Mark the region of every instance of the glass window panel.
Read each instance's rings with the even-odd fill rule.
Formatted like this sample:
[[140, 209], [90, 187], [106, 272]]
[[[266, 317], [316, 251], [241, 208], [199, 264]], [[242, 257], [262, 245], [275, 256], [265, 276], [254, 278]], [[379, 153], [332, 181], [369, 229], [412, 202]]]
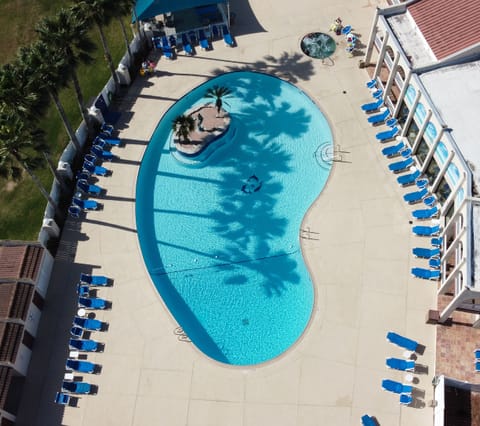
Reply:
[[440, 182], [439, 186], [436, 192], [438, 200], [442, 204], [444, 203], [450, 194], [451, 193], [451, 189], [445, 178], [446, 177], [443, 177]]
[[411, 146], [414, 142], [419, 132], [419, 130], [418, 126], [415, 122], [413, 119], [407, 131], [406, 136]]
[[427, 143], [424, 138], [422, 138], [416, 151], [415, 154], [421, 165], [423, 165], [424, 162], [430, 149], [428, 144]]
[[440, 170], [440, 168], [434, 158], [432, 158], [425, 172], [431, 186], [437, 177]]
[[409, 109], [405, 102], [406, 101], [402, 101], [399, 111], [396, 118], [397, 118], [399, 124], [403, 126], [405, 123], [407, 119], [409, 113]]

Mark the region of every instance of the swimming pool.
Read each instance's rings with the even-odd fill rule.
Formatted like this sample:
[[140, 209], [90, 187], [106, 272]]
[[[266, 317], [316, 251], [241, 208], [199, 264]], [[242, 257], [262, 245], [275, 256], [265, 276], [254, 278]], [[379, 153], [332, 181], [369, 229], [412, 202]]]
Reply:
[[[156, 288], [178, 323], [196, 346], [209, 357], [226, 364], [251, 365], [271, 360], [284, 352], [299, 339], [310, 319], [314, 300], [314, 290], [300, 251], [299, 232], [303, 216], [325, 185], [331, 166], [316, 155], [320, 147], [332, 147], [332, 136], [327, 120], [308, 96], [296, 87], [275, 77], [253, 72], [233, 72], [214, 78], [193, 90], [171, 107], [160, 121], [144, 155], [137, 180], [136, 217], [139, 241], [146, 266]], [[231, 118], [230, 139], [211, 155], [202, 167], [192, 167], [177, 160], [170, 151], [171, 125], [173, 119], [191, 108], [206, 101], [203, 96], [212, 85], [226, 86], [232, 90], [232, 96], [223, 100]]]

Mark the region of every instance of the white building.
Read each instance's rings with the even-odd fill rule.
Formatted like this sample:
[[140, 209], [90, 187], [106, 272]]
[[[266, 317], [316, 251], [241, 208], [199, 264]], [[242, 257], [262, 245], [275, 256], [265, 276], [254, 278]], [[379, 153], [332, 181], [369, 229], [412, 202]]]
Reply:
[[[452, 2], [445, 0], [409, 0], [377, 10], [365, 52], [364, 65], [371, 70], [379, 88], [383, 89], [383, 100], [401, 127], [401, 137], [412, 150], [415, 166], [429, 182], [429, 191], [437, 197], [440, 214], [439, 219], [443, 240], [441, 251], [441, 277], [438, 287], [438, 295], [448, 296], [448, 306], [440, 306], [439, 323], [447, 321], [454, 310], [461, 310], [478, 316], [480, 312], [480, 256], [478, 252], [480, 241], [480, 103], [480, 33], [474, 29], [480, 21], [480, 2], [464, 0]], [[425, 239], [424, 247], [428, 247], [429, 240]]]

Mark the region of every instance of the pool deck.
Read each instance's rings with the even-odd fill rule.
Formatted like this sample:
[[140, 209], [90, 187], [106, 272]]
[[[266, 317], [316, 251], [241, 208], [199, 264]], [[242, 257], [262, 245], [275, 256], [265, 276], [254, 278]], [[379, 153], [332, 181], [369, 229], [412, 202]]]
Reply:
[[[236, 24], [231, 28], [238, 47], [228, 48], [220, 40], [212, 42], [214, 49], [189, 58], [180, 54], [175, 61], [159, 60], [154, 77], [137, 78], [120, 104], [122, 115], [117, 127], [126, 146], [112, 149], [121, 159], [104, 165], [113, 171], [112, 177], [99, 177], [98, 184], [107, 190], [102, 211], [89, 212], [82, 220], [69, 219], [63, 231], [17, 424], [25, 426], [157, 425], [222, 426], [359, 425], [362, 414], [374, 415], [382, 426], [432, 425], [432, 381], [435, 365], [435, 327], [425, 323], [427, 310], [436, 306], [435, 283], [411, 278], [410, 267], [424, 265], [413, 257], [410, 250], [422, 242], [411, 234], [410, 209], [401, 198], [408, 190], [399, 188], [373, 135], [385, 127], [371, 128], [359, 106], [372, 99], [364, 84], [369, 75], [357, 66], [361, 56], [347, 57], [344, 38], [332, 34], [340, 43], [333, 57], [324, 61], [307, 58], [298, 47], [302, 36], [312, 31], [326, 31], [338, 15], [345, 24], [351, 24], [361, 44], [366, 45], [377, 0], [300, 0], [296, 2], [255, 0], [248, 2], [233, 0], [230, 7], [236, 14]], [[145, 149], [161, 115], [184, 93], [218, 73], [243, 69], [267, 72], [296, 84], [316, 101], [331, 123], [336, 147], [333, 169], [325, 189], [307, 213], [299, 233], [303, 251], [315, 285], [316, 303], [310, 324], [299, 342], [281, 357], [265, 365], [249, 368], [223, 366], [207, 358], [174, 332], [178, 326], [154, 288], [142, 260], [135, 225], [135, 179]], [[97, 313], [97, 318], [109, 322], [109, 331], [92, 333], [92, 338], [105, 343], [105, 352], [88, 355], [88, 360], [102, 365], [101, 375], [84, 375], [84, 380], [99, 386], [97, 395], [79, 397], [75, 407], [59, 407], [52, 402], [63, 376], [71, 321], [75, 310], [75, 287], [80, 271], [106, 275], [114, 279], [113, 287], [98, 290], [98, 296], [112, 301], [112, 310]], [[398, 396], [380, 389], [383, 377], [403, 381], [405, 373], [386, 369], [386, 357], [402, 357], [402, 350], [384, 339], [390, 329], [419, 341], [425, 350], [417, 359], [423, 374], [415, 374], [414, 407], [400, 406]]]

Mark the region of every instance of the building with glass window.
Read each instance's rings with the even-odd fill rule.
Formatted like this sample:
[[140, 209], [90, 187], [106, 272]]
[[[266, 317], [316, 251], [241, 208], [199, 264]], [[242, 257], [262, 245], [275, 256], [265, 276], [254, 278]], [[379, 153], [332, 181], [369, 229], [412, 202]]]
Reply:
[[467, 30], [480, 21], [480, 3], [463, 0], [452, 2], [441, 0], [412, 0], [394, 4], [376, 11], [363, 60], [365, 66], [377, 81], [377, 87], [383, 89], [384, 102], [401, 127], [401, 138], [411, 148], [416, 167], [428, 181], [428, 189], [436, 197], [440, 211], [439, 221], [443, 238], [441, 250], [441, 279], [438, 286], [438, 297], [448, 301], [439, 307], [439, 323], [447, 321], [456, 309], [474, 315], [474, 326], [479, 323], [480, 305], [480, 256], [478, 247], [480, 242], [480, 115], [480, 32]]

